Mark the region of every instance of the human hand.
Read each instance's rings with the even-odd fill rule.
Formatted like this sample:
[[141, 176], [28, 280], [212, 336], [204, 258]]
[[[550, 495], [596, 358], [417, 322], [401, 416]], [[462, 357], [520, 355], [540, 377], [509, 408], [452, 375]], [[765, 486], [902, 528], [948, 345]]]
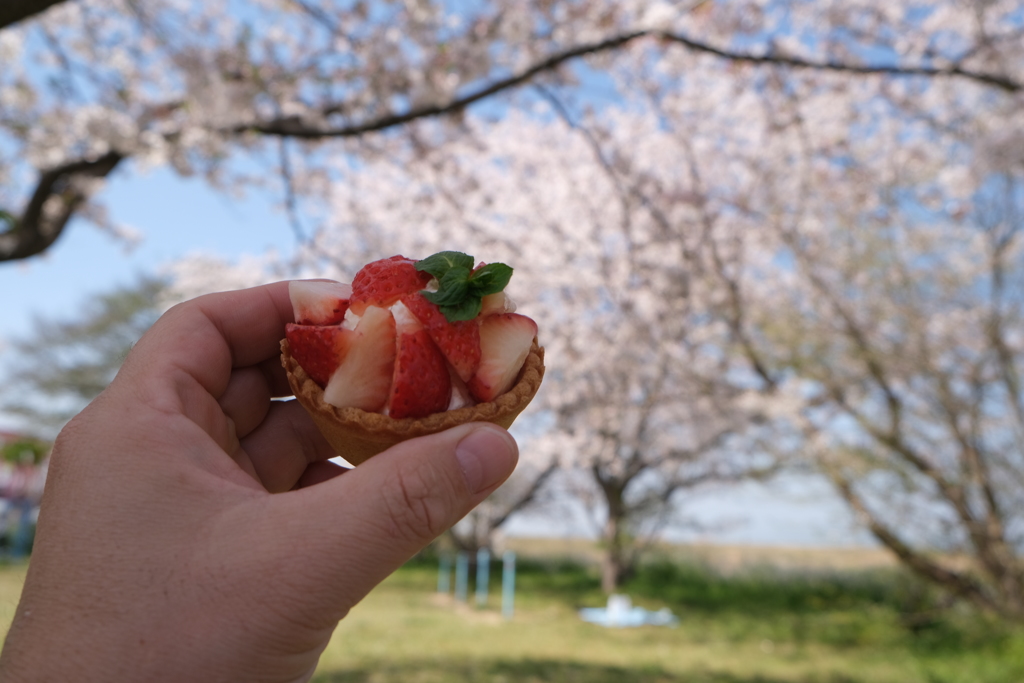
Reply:
[[297, 402], [272, 402], [270, 397], [290, 394], [278, 357], [278, 344], [291, 314], [286, 282], [247, 290], [205, 296], [170, 309], [136, 345], [112, 385], [62, 431], [53, 450], [32, 559], [22, 597], [0, 660], [0, 677], [5, 681], [307, 681], [337, 622], [375, 585], [479, 503], [511, 473], [518, 455], [515, 443], [506, 431], [490, 424], [467, 424], [443, 433], [406, 441], [348, 472], [326, 461], [334, 454]]

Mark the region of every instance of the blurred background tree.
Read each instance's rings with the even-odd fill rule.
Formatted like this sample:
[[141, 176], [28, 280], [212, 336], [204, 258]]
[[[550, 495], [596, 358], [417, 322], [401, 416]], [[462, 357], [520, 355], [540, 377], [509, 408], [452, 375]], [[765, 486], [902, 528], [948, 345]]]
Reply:
[[159, 279], [141, 278], [137, 283], [89, 298], [72, 320], [37, 320], [32, 334], [12, 344], [15, 357], [9, 369], [2, 394], [4, 411], [23, 418], [27, 430], [52, 439], [61, 427], [102, 391], [113, 378], [131, 347], [163, 311], [160, 296], [167, 284]]
[[21, 437], [6, 441], [0, 447], [0, 457], [4, 461], [11, 464], [27, 463], [34, 465], [40, 465], [51, 450], [51, 444], [31, 437]]
[[502, 530], [517, 513], [541, 511], [542, 514], [556, 514], [557, 507], [551, 499], [550, 480], [559, 469], [559, 461], [555, 459], [548, 460], [542, 469], [537, 469], [536, 458], [526, 458], [509, 479], [446, 534], [456, 550], [474, 553], [481, 549], [497, 552]]
[[[23, 259], [46, 251], [75, 216], [118, 234], [102, 208], [102, 179], [130, 162], [131, 170], [166, 164], [182, 175], [201, 174], [217, 187], [274, 187], [291, 211], [296, 234], [303, 239], [314, 226], [302, 226], [296, 200], [323, 196], [334, 176], [327, 161], [338, 153], [357, 158], [386, 154], [389, 139], [410, 138], [422, 145], [432, 142], [407, 125], [425, 119], [443, 120], [447, 134], [458, 135], [462, 119], [474, 104], [491, 112], [531, 104], [519, 97], [534, 84], [595, 90], [593, 105], [621, 95], [605, 88], [615, 70], [645, 84], [642, 96], [664, 101], [674, 78], [714, 78], [731, 70], [757, 92], [811, 80], [836, 93], [864, 75], [891, 75], [896, 88], [871, 86], [880, 96], [918, 108], [900, 84], [933, 80], [952, 87], [981, 86], [992, 98], [1021, 92], [1019, 14], [1014, 2], [946, 3], [929, 8], [875, 1], [806, 3], [793, 0], [721, 2], [614, 2], [607, 0], [526, 3], [470, 2], [453, 7], [427, 0], [392, 0], [379, 3], [296, 0], [218, 4], [148, 0], [50, 2], [25, 0], [6, 4], [0, 27], [0, 104], [0, 204], [7, 225], [0, 235], [0, 260]], [[658, 73], [658, 65], [686, 66]]]

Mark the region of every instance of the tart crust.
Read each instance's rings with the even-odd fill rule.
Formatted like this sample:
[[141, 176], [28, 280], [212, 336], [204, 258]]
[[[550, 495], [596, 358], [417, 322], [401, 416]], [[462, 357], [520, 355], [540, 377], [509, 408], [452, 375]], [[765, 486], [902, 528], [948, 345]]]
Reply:
[[355, 408], [338, 408], [323, 401], [323, 391], [306, 373], [291, 355], [288, 339], [281, 340], [282, 364], [286, 371], [291, 388], [296, 398], [310, 414], [320, 431], [339, 455], [353, 465], [357, 465], [395, 444], [405, 440], [442, 431], [468, 422], [483, 421], [495, 423], [507, 429], [531, 401], [539, 389], [544, 375], [544, 351], [535, 337], [531, 349], [513, 387], [493, 401], [417, 418], [395, 419], [385, 415], [365, 411]]

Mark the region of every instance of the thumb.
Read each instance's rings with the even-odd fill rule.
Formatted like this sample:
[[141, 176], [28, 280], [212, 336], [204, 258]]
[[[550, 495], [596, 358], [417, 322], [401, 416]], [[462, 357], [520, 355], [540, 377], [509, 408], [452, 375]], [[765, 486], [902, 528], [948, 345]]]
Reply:
[[490, 423], [470, 423], [437, 434], [404, 441], [337, 478], [275, 497], [294, 510], [278, 512], [296, 520], [304, 520], [301, 535], [310, 542], [296, 560], [295, 570], [307, 589], [322, 596], [338, 612], [328, 617], [338, 620], [373, 587], [473, 509], [510, 475], [518, 460], [518, 447], [507, 431]]

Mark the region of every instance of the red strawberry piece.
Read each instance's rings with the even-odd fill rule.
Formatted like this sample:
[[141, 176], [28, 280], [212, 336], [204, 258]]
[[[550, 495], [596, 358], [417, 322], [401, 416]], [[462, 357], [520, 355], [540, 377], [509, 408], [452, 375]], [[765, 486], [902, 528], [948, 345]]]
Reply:
[[394, 373], [388, 404], [388, 415], [397, 419], [422, 417], [447, 410], [452, 393], [451, 379], [444, 356], [432, 340], [427, 331], [412, 318], [399, 315]]
[[330, 378], [324, 392], [324, 401], [337, 407], [353, 407], [372, 412], [378, 412], [384, 407], [388, 397], [394, 370], [396, 342], [396, 328], [394, 315], [387, 309], [369, 305], [354, 330], [351, 345], [344, 361]]
[[286, 335], [293, 357], [306, 372], [321, 388], [325, 387], [332, 376], [347, 355], [353, 334], [350, 330], [337, 326], [323, 326], [303, 325], [288, 323], [286, 327]]
[[350, 285], [329, 281], [291, 281], [289, 285], [289, 294], [296, 323], [302, 325], [333, 325], [341, 323], [349, 306], [352, 289]]
[[537, 324], [531, 319], [520, 314], [509, 313], [492, 315], [482, 319], [480, 323], [481, 362], [478, 370], [467, 384], [472, 396], [480, 402], [489, 402], [507, 391], [512, 387], [527, 356], [537, 333]]
[[479, 319], [464, 321], [449, 322], [437, 305], [429, 301], [418, 292], [404, 297], [400, 300], [424, 327], [434, 343], [440, 350], [461, 380], [466, 383], [476, 372], [481, 362]]
[[353, 281], [350, 305], [355, 314], [362, 315], [367, 305], [387, 307], [399, 300], [402, 296], [422, 290], [433, 277], [428, 273], [416, 270], [414, 260], [401, 256], [393, 257], [376, 261], [366, 265], [358, 272]]

